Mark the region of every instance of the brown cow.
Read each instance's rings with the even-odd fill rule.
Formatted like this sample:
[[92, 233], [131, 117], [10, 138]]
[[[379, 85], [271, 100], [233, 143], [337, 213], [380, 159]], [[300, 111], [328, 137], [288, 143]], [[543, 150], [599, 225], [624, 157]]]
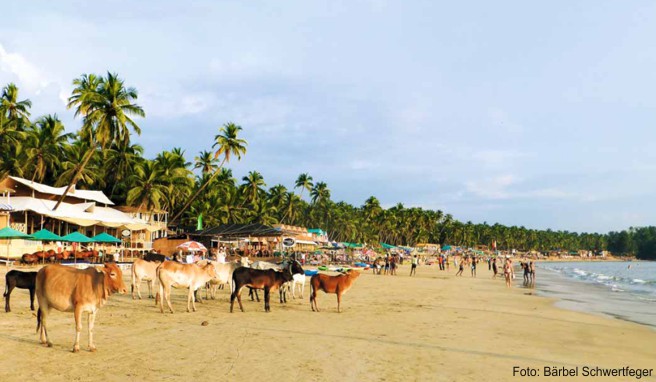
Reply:
[[30, 254], [26, 253], [27, 254], [23, 254], [21, 258], [21, 263], [28, 265], [30, 265], [37, 264], [39, 260], [38, 256], [34, 254]]
[[208, 263], [201, 267], [195, 264], [184, 264], [173, 261], [164, 261], [157, 269], [157, 276], [160, 284], [158, 293], [156, 297], [156, 303], [159, 302], [160, 310], [164, 313], [163, 302], [166, 299], [171, 314], [173, 311], [170, 300], [171, 287], [189, 287], [187, 311], [191, 312], [190, 305], [194, 312], [196, 311], [194, 296], [194, 292], [201, 287], [207, 282], [217, 276], [215, 267], [212, 263]]
[[146, 281], [148, 286], [149, 298], [153, 298], [153, 284], [157, 279], [157, 267], [162, 263], [137, 259], [132, 263], [131, 280], [131, 286], [132, 298], [136, 300], [135, 289], [139, 299], [142, 299], [140, 291], [141, 282]]
[[350, 270], [345, 273], [345, 274], [334, 276], [323, 274], [317, 274], [312, 276], [310, 284], [311, 284], [311, 291], [310, 300], [312, 311], [319, 311], [316, 300], [317, 291], [321, 290], [327, 293], [332, 293], [337, 294], [338, 312], [341, 312], [340, 308], [341, 296], [347, 292], [351, 287], [356, 279], [360, 276], [360, 271]]
[[79, 340], [82, 327], [82, 312], [88, 312], [89, 350], [93, 352], [97, 349], [93, 343], [93, 330], [96, 313], [104, 304], [112, 293], [118, 292], [122, 294], [126, 292], [126, 287], [122, 278], [122, 272], [116, 264], [106, 263], [104, 267], [100, 268], [91, 267], [81, 270], [60, 265], [47, 265], [38, 272], [36, 282], [36, 293], [39, 305], [37, 316], [37, 330], [40, 334], [40, 342], [51, 348], [52, 344], [48, 338], [46, 325], [48, 312], [53, 308], [60, 311], [74, 312], [76, 328], [76, 333], [73, 352], [79, 352]]

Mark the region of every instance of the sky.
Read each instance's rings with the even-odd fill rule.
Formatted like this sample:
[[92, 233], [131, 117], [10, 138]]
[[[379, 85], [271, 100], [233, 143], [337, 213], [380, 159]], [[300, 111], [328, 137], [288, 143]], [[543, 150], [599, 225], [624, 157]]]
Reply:
[[655, 223], [656, 209], [656, 3], [645, 0], [625, 2], [599, 0], [533, 2], [511, 1], [326, 0], [252, 1], [105, 1], [101, 3], [81, 1], [3, 3], [3, 21], [0, 25], [0, 87], [14, 81], [22, 97], [33, 101], [32, 116], [57, 113], [71, 132], [81, 124], [65, 106], [74, 79], [85, 73], [115, 72], [139, 93], [138, 103], [145, 109], [146, 118], [138, 121], [143, 133], [132, 140], [144, 146], [146, 158], [177, 146], [184, 149], [189, 160], [210, 148], [220, 126], [231, 121], [241, 126], [249, 148], [243, 159], [229, 164], [238, 180], [252, 170], [260, 171], [269, 187], [280, 183], [291, 189], [301, 172], [327, 183], [333, 199], [361, 206], [369, 196], [376, 196], [384, 207], [404, 205], [444, 211], [460, 221], [523, 226], [529, 228], [602, 233]]

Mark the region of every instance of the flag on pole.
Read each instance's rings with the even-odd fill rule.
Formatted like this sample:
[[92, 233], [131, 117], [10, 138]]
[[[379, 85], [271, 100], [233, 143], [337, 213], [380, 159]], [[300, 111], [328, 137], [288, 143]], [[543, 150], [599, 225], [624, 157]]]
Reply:
[[198, 217], [197, 220], [197, 230], [199, 230], [199, 231], [203, 229], [203, 219], [202, 212], [201, 212]]

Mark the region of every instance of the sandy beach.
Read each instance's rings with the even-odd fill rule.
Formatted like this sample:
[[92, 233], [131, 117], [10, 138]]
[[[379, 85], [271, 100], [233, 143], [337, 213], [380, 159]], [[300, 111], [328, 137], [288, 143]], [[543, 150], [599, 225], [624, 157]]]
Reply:
[[[366, 270], [343, 300], [343, 313], [337, 314], [335, 295], [320, 294], [318, 302], [322, 312], [312, 313], [308, 302], [309, 288], [306, 284], [305, 298], [294, 300], [285, 305], [273, 301], [271, 313], [264, 313], [263, 304], [245, 301], [246, 313], [229, 313], [229, 294], [221, 290], [218, 299], [199, 304], [196, 313], [186, 313], [183, 291], [174, 291], [174, 314], [161, 314], [152, 300], [133, 301], [129, 295], [113, 296], [97, 317], [95, 335], [98, 353], [87, 352], [86, 318], [79, 355], [71, 353], [74, 331], [72, 314], [55, 312], [49, 317], [49, 332], [55, 347], [46, 349], [37, 342], [35, 314], [29, 310], [29, 296], [26, 290], [15, 290], [12, 295], [12, 313], [0, 313], [0, 381], [69, 381], [108, 380], [112, 381], [211, 380], [347, 380], [494, 381], [525, 380], [636, 380], [636, 377], [596, 378], [582, 376], [582, 367], [656, 369], [656, 331], [634, 323], [555, 308], [551, 299], [536, 296], [528, 289], [518, 288], [506, 289], [501, 279], [492, 280], [487, 269], [480, 268], [478, 278], [452, 276], [456, 272], [439, 272], [436, 267], [420, 266], [416, 277], [408, 277], [408, 265], [400, 267], [399, 276], [375, 276]], [[542, 371], [544, 367], [579, 368], [579, 377], [545, 378]], [[513, 376], [513, 367], [537, 369], [541, 378]], [[652, 376], [640, 380], [656, 380], [653, 370]], [[4, 271], [0, 275], [4, 287]]]

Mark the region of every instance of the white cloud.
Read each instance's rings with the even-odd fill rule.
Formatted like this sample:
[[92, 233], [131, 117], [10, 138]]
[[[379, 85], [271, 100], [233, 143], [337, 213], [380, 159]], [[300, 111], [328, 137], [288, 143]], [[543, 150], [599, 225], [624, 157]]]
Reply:
[[35, 92], [37, 94], [44, 88], [48, 86], [50, 82], [46, 77], [39, 69], [20, 54], [7, 52], [0, 43], [0, 71], [4, 72], [16, 77], [21, 87], [22, 87], [31, 92]]

